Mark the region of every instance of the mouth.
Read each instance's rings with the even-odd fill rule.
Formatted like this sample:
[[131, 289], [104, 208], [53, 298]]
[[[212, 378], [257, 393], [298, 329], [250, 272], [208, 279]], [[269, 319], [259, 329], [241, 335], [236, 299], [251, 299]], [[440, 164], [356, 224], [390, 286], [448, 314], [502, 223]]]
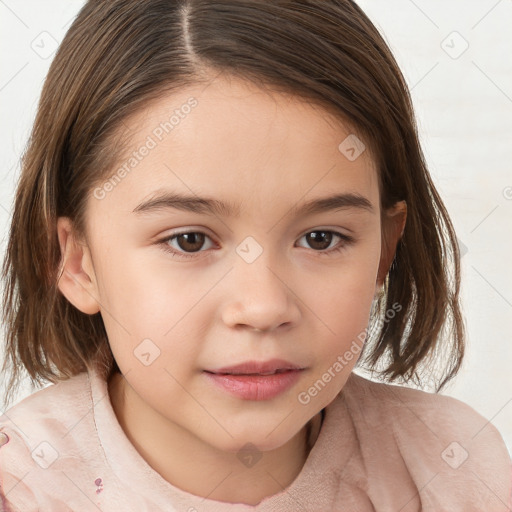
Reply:
[[247, 361], [233, 366], [210, 370], [204, 370], [208, 373], [220, 375], [231, 375], [264, 376], [273, 375], [291, 371], [301, 370], [305, 369], [304, 367], [291, 362], [280, 359], [274, 359], [262, 362], [256, 361]]
[[281, 360], [273, 360], [264, 362], [249, 361], [235, 366], [213, 370], [205, 370], [206, 377], [216, 388], [240, 399], [257, 401], [273, 399], [291, 389], [300, 379], [305, 367]]
[[222, 375], [245, 376], [266, 376], [278, 374], [286, 372], [295, 371], [297, 371], [294, 369], [276, 369], [275, 371], [263, 372], [256, 373], [234, 372], [214, 372], [206, 370], [204, 372], [209, 373], [217, 375]]

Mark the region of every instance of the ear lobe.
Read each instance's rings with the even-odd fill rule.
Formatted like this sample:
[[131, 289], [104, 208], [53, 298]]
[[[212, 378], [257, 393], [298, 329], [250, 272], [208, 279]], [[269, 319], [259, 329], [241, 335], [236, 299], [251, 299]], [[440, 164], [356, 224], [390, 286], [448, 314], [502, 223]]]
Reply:
[[70, 219], [66, 217], [59, 217], [57, 221], [57, 228], [58, 236], [61, 252], [61, 262], [60, 260], [58, 287], [62, 294], [78, 309], [86, 314], [92, 315], [100, 311], [97, 286], [90, 254], [88, 247], [77, 239]]
[[396, 253], [396, 247], [403, 234], [405, 228], [407, 213], [407, 205], [405, 201], [398, 202], [390, 209], [383, 214], [382, 239], [382, 246], [376, 285], [376, 288], [382, 287], [390, 268]]

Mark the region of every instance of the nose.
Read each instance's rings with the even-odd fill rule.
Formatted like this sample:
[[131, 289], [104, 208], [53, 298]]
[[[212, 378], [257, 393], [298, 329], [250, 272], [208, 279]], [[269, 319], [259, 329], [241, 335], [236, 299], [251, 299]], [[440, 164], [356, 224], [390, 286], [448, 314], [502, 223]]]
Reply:
[[291, 327], [299, 321], [301, 314], [297, 297], [293, 290], [293, 285], [290, 281], [290, 272], [280, 272], [279, 269], [269, 267], [268, 260], [262, 257], [250, 264], [239, 260], [231, 273], [229, 291], [230, 299], [227, 303], [222, 315], [224, 323], [230, 327], [238, 329], [244, 328], [253, 331], [272, 331]]

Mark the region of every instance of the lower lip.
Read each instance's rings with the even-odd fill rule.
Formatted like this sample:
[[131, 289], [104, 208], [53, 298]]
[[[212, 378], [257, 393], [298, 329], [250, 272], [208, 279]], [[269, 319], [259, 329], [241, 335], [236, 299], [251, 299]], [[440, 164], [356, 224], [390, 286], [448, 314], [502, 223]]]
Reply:
[[245, 400], [259, 401], [272, 399], [287, 390], [297, 382], [301, 375], [302, 370], [289, 370], [284, 372], [266, 376], [260, 375], [233, 375], [217, 374], [205, 372], [206, 376], [219, 387], [233, 395]]

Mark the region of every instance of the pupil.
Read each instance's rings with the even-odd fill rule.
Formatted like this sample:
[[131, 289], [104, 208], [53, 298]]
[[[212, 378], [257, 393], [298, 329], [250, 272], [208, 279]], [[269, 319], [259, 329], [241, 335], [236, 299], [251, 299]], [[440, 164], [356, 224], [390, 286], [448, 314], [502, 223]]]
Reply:
[[[186, 233], [178, 236], [178, 243], [181, 249], [186, 251], [190, 249], [191, 252], [195, 252], [201, 248], [204, 242], [204, 234], [200, 233]], [[186, 244], [191, 244], [193, 247], [186, 247]], [[185, 246], [180, 242], [185, 240]]]
[[[330, 245], [332, 237], [332, 234], [328, 232], [321, 231], [311, 232], [309, 235], [307, 235], [310, 239], [307, 243], [313, 242], [312, 247], [314, 248], [321, 249], [325, 249]], [[321, 246], [324, 245], [324, 247], [315, 247], [315, 243], [320, 243]], [[322, 244], [321, 238], [327, 239], [327, 244], [325, 244], [325, 240]]]

